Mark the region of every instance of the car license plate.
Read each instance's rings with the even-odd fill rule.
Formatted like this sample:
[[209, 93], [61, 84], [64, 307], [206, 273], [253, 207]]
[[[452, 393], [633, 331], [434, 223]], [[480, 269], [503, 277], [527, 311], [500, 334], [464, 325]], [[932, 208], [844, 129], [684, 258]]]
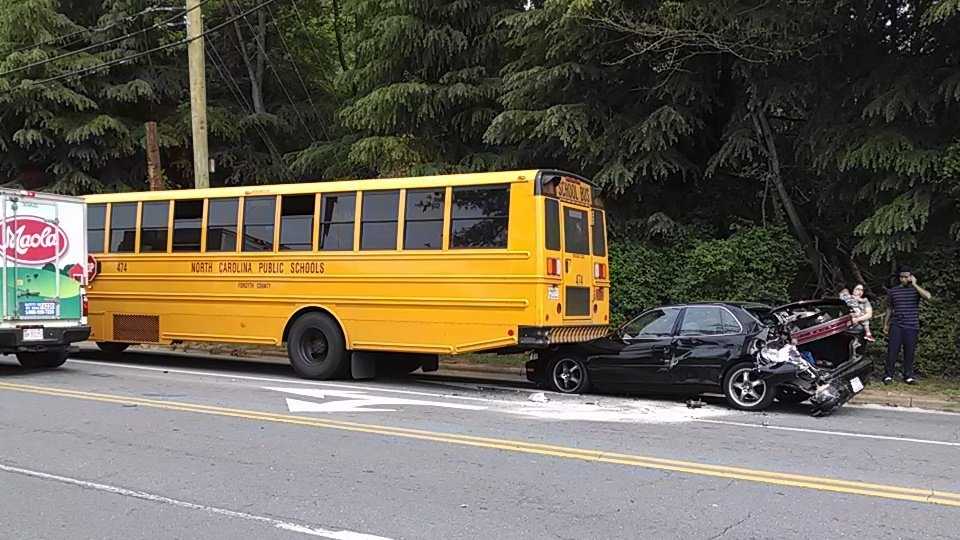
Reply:
[[859, 377], [854, 377], [850, 382], [852, 389], [854, 393], [858, 393], [864, 389], [864, 386]]
[[44, 339], [44, 335], [43, 328], [28, 328], [23, 330], [23, 341], [36, 341]]

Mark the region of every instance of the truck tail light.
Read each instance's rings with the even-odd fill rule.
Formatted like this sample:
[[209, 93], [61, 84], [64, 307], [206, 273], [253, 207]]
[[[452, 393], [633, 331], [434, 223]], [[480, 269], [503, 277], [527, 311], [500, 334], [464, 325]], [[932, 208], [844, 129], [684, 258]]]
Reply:
[[555, 258], [547, 258], [547, 274], [551, 276], [560, 276], [560, 272], [559, 259]]

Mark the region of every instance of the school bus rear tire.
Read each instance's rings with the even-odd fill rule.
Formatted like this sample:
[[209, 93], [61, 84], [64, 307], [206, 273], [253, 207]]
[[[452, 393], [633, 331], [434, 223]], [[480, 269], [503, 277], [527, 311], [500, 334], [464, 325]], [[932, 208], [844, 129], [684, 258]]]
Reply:
[[346, 365], [346, 348], [343, 334], [337, 322], [326, 314], [313, 312], [302, 315], [295, 321], [289, 331], [287, 345], [290, 362], [296, 373], [302, 377], [312, 379], [329, 379], [342, 374]]
[[119, 354], [125, 351], [130, 345], [129, 343], [113, 342], [96, 342], [97, 347], [102, 351], [106, 353], [113, 354]]

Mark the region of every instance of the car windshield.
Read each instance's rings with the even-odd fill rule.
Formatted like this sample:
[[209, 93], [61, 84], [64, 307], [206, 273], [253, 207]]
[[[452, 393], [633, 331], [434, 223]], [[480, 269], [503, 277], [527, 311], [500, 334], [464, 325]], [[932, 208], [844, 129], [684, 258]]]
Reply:
[[680, 311], [678, 308], [662, 308], [649, 311], [641, 315], [624, 325], [620, 331], [624, 339], [628, 339], [642, 337], [658, 337], [671, 335]]

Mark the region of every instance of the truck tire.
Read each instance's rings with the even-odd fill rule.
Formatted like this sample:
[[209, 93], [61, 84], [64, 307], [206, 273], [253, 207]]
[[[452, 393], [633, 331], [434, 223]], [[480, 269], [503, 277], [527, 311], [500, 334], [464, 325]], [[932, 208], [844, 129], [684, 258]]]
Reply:
[[106, 353], [113, 354], [119, 354], [125, 351], [130, 345], [129, 343], [115, 342], [96, 342], [97, 347], [102, 351]]
[[348, 366], [345, 342], [342, 332], [337, 322], [329, 316], [323, 313], [311, 312], [297, 318], [290, 329], [287, 342], [288, 354], [292, 367], [300, 377], [311, 379], [328, 379], [341, 375]]
[[28, 369], [46, 369], [59, 367], [64, 364], [67, 359], [67, 354], [66, 350], [60, 349], [58, 350], [52, 350], [41, 352], [18, 352], [16, 356], [21, 366]]

